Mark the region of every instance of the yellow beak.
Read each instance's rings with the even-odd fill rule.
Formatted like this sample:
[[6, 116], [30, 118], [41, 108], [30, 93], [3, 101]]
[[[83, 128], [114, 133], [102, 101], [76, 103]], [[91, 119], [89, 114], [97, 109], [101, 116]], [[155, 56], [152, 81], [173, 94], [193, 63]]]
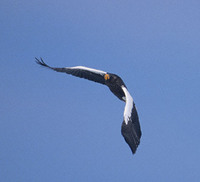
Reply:
[[105, 74], [104, 77], [105, 81], [106, 80], [110, 79], [110, 75], [109, 74]]

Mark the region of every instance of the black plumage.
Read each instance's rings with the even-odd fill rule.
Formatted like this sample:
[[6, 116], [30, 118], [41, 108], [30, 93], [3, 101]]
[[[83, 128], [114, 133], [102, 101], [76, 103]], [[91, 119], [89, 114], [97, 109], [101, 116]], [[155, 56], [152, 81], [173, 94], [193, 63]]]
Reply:
[[101, 74], [89, 71], [89, 70], [80, 69], [79, 67], [73, 67], [73, 69], [69, 67], [68, 69], [67, 67], [61, 68], [51, 67], [44, 62], [42, 58], [39, 60], [38, 58], [34, 58], [36, 59], [36, 63], [37, 63], [43, 66], [51, 69], [58, 72], [62, 72], [65, 73], [70, 74], [77, 77], [83, 78], [96, 82], [103, 84], [105, 84], [104, 74]]
[[132, 113], [131, 115], [130, 122], [129, 120], [127, 125], [123, 119], [123, 122], [121, 128], [121, 132], [125, 140], [128, 144], [132, 151], [132, 153], [136, 153], [135, 152], [140, 142], [141, 135], [141, 131], [140, 127], [139, 120], [136, 108], [135, 109], [135, 104], [132, 109]]

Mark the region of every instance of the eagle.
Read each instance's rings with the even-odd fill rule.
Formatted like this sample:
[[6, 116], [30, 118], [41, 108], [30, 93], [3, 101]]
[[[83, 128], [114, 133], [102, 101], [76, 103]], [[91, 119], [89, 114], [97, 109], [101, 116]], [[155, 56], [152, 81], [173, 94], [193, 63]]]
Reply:
[[113, 94], [120, 99], [120, 100], [125, 102], [125, 107], [123, 117], [123, 121], [121, 127], [121, 133], [125, 140], [129, 146], [132, 152], [134, 155], [140, 142], [141, 135], [142, 135], [140, 126], [139, 119], [135, 104], [132, 97], [129, 92], [125, 84], [121, 78], [118, 75], [111, 73], [83, 66], [67, 67], [52, 67], [48, 65], [44, 62], [42, 58], [38, 59], [39, 58], [34, 58], [36, 59], [36, 63], [42, 66], [58, 72], [69, 74], [78, 77], [82, 78], [102, 84], [108, 86], [108, 87]]

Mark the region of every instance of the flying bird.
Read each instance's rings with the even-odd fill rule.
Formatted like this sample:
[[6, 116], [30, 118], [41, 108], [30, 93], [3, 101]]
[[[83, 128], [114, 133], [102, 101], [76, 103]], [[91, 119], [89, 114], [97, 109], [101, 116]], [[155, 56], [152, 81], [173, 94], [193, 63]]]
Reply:
[[90, 68], [83, 66], [67, 67], [59, 68], [55, 67], [51, 67], [44, 62], [42, 58], [38, 59], [39, 58], [35, 58], [37, 63], [42, 66], [49, 68], [55, 71], [70, 74], [74, 76], [90, 80], [104, 85], [108, 86], [111, 92], [121, 100], [125, 102], [125, 107], [123, 116], [123, 120], [121, 128], [121, 133], [129, 146], [133, 154], [135, 153], [140, 142], [141, 135], [141, 131], [140, 126], [138, 114], [133, 99], [128, 90], [126, 86], [121, 78], [115, 74], [114, 74], [99, 70]]

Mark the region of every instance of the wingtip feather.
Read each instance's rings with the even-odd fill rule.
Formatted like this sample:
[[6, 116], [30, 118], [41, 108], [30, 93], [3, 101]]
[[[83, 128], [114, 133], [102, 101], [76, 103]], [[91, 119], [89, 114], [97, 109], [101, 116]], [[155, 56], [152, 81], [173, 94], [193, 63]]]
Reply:
[[46, 64], [40, 56], [40, 59], [39, 59], [35, 57], [35, 59], [36, 63], [42, 66], [50, 68], [52, 68]]

